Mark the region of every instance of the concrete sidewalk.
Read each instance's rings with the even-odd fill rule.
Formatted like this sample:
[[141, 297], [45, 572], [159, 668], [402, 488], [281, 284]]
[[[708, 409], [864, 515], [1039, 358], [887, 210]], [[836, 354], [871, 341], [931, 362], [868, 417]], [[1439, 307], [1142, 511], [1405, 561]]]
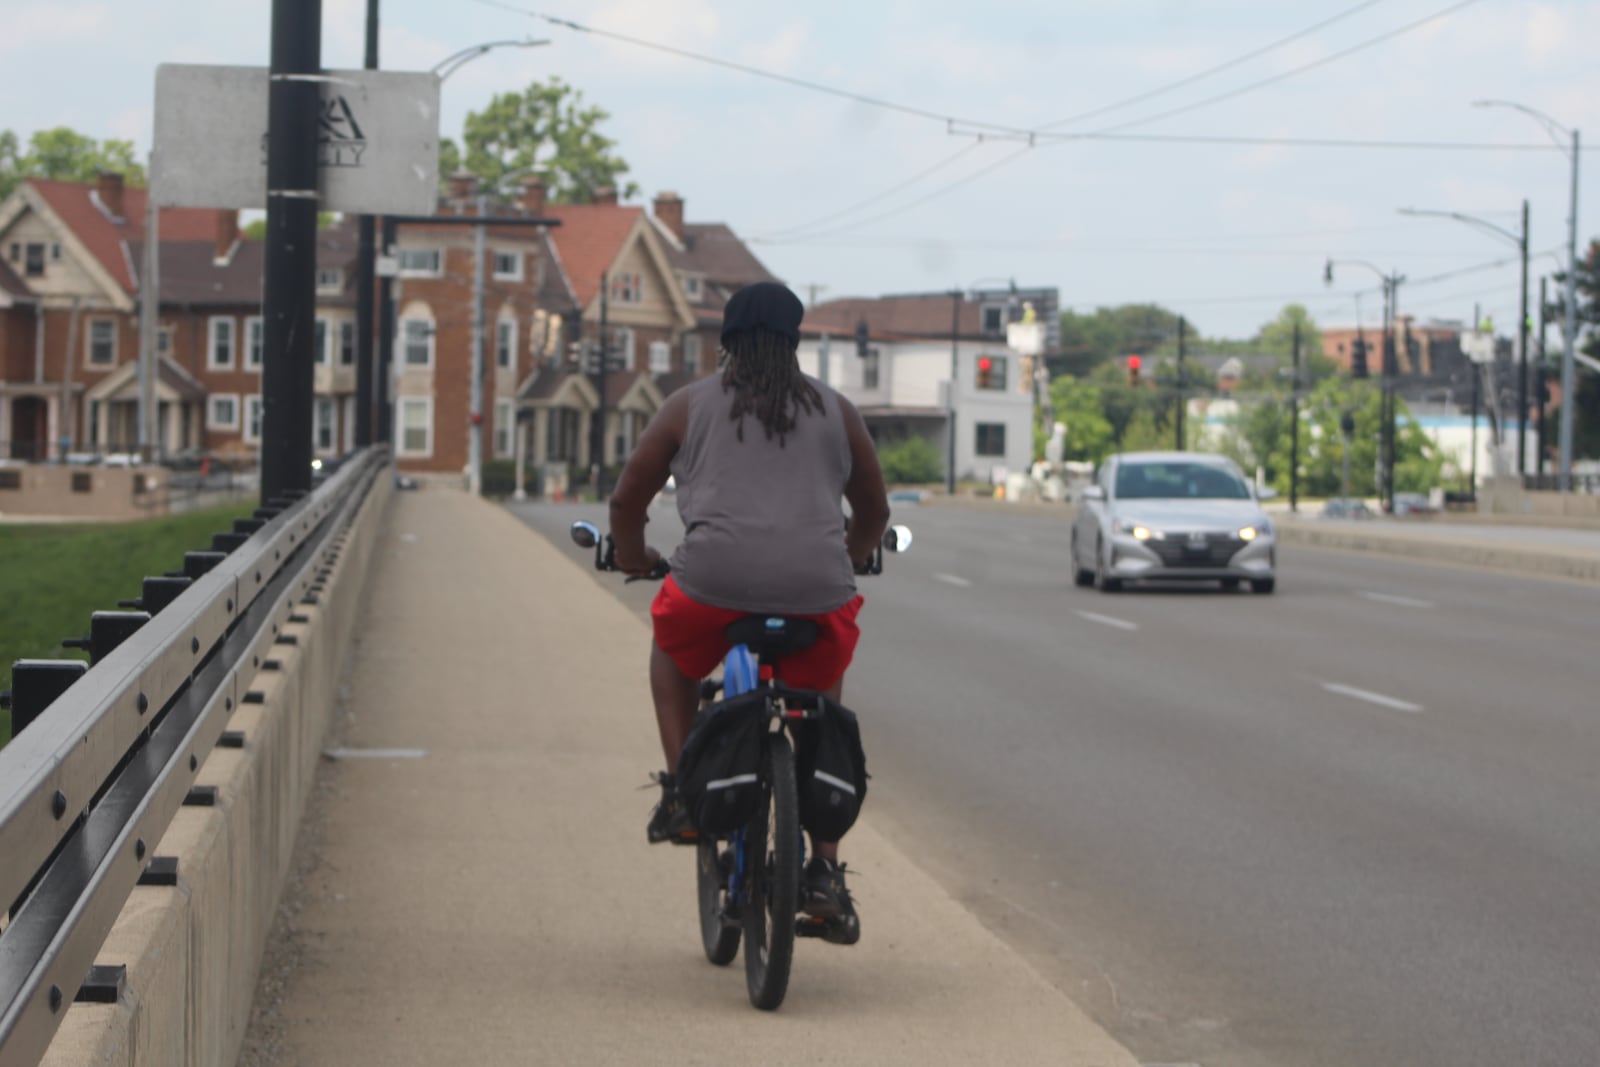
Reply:
[[[1136, 1060], [926, 876], [902, 848], [875, 832], [870, 808], [844, 845], [865, 933], [857, 947], [800, 942], [786, 1003], [776, 1015], [754, 1011], [746, 999], [742, 957], [727, 969], [710, 966], [700, 950], [691, 849], [645, 845], [644, 826], [656, 789], [640, 790], [660, 760], [644, 671], [648, 634], [639, 619], [585, 575], [586, 556], [560, 552], [501, 508], [450, 489], [398, 494], [374, 560], [366, 627], [357, 642], [346, 709], [329, 744], [351, 751], [324, 764], [300, 845], [299, 872], [286, 892], [242, 1064], [325, 1065], [762, 1063], [783, 1064], [1053, 1064], [1135, 1067]], [[386, 749], [422, 749], [421, 758], [372, 754]]]

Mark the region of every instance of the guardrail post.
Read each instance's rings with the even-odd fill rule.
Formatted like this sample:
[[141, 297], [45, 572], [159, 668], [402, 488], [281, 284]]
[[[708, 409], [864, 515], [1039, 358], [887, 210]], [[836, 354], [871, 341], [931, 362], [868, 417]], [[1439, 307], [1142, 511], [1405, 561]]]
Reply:
[[88, 637], [64, 639], [61, 643], [63, 648], [74, 648], [90, 651], [90, 666], [100, 662], [124, 641], [151, 619], [149, 612], [142, 611], [95, 611], [91, 617], [91, 632]]
[[119, 601], [119, 607], [138, 609], [153, 615], [157, 614], [184, 592], [192, 584], [193, 579], [178, 575], [145, 577], [142, 587], [142, 596], [137, 599]]
[[19, 660], [12, 664], [12, 689], [0, 695], [0, 706], [11, 710], [13, 737], [21, 732], [88, 670], [88, 664], [78, 660]]

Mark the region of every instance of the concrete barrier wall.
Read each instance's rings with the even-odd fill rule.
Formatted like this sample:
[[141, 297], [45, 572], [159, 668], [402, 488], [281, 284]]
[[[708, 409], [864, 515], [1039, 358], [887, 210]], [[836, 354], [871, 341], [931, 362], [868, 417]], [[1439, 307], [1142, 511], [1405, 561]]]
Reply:
[[136, 467], [72, 466], [53, 464], [0, 465], [0, 515], [35, 516], [129, 521], [166, 513], [168, 507], [170, 471], [162, 467]]
[[259, 671], [249, 686], [261, 699], [239, 705], [227, 727], [245, 734], [243, 749], [215, 749], [200, 770], [198, 784], [218, 787], [215, 807], [183, 807], [152, 855], [178, 857], [177, 886], [135, 888], [97, 959], [102, 964], [128, 966], [126, 988], [116, 1005], [73, 1004], [42, 1063], [48, 1067], [231, 1067], [238, 1058], [248, 1023], [267, 936], [291, 862], [296, 835], [337, 698], [340, 675], [362, 607], [367, 576], [393, 493], [393, 478], [381, 471], [353, 525], [339, 536], [341, 546], [316, 605], [296, 605], [295, 614], [306, 621], [290, 623], [282, 631], [295, 641], [272, 646], [280, 669]]

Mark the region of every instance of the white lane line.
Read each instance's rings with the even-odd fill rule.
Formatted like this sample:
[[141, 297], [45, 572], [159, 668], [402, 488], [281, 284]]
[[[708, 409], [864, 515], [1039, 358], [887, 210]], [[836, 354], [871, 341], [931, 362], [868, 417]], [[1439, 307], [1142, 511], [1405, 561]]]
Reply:
[[1126, 620], [1101, 614], [1079, 610], [1074, 613], [1088, 621], [1128, 631], [1135, 631], [1139, 629], [1139, 624]]
[[1321, 682], [1320, 685], [1325, 691], [1395, 710], [1411, 713], [1420, 713], [1425, 709], [1421, 705], [1367, 690], [1335, 683]]
[[1358, 594], [1367, 599], [1379, 602], [1398, 606], [1428, 609], [1436, 606], [1433, 602], [1425, 600], [1403, 596], [1367, 591], [1363, 591]]
[[942, 573], [935, 573], [932, 577], [936, 580], [955, 586], [963, 588], [971, 587], [973, 583], [969, 580], [958, 576]]

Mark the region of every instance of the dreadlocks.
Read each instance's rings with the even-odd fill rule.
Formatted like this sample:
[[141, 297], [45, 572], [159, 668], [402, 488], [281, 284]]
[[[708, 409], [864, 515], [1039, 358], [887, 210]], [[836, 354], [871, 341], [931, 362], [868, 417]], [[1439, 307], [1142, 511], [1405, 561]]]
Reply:
[[761, 422], [769, 440], [776, 434], [780, 447], [784, 446], [786, 434], [795, 427], [800, 412], [824, 412], [823, 400], [818, 390], [801, 372], [796, 353], [796, 344], [784, 335], [762, 329], [741, 332], [729, 338], [722, 350], [724, 365], [722, 380], [724, 388], [735, 393], [729, 419], [738, 422], [738, 440], [743, 441], [743, 417], [753, 413]]

